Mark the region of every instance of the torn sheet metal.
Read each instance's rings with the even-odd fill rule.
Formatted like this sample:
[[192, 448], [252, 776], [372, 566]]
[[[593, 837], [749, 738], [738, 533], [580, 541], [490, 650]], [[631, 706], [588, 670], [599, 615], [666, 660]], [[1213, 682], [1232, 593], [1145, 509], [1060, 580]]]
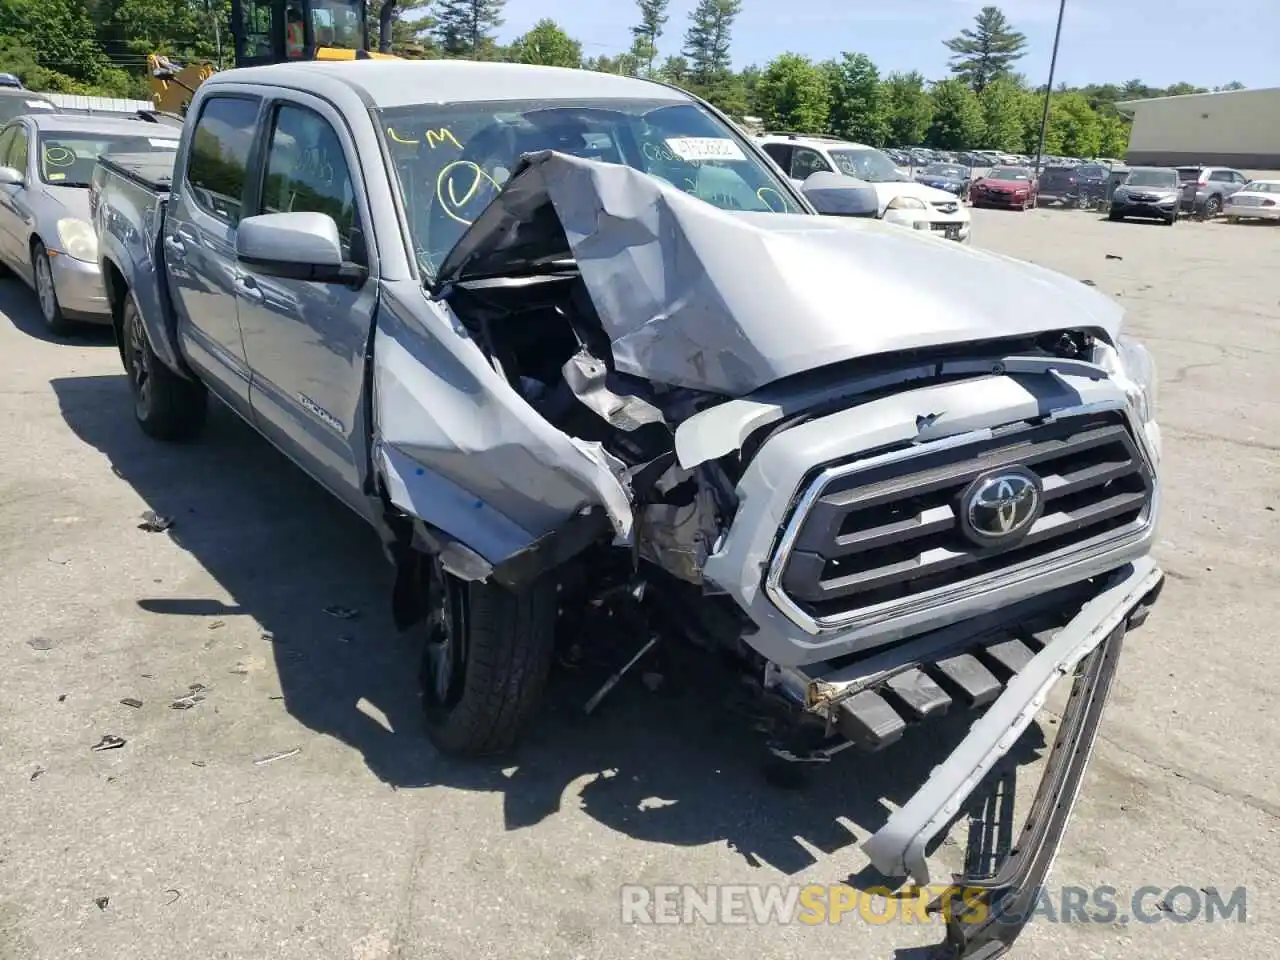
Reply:
[[633, 518], [628, 491], [616, 475], [624, 466], [597, 445], [574, 440], [545, 421], [497, 374], [443, 302], [422, 310], [422, 289], [407, 281], [386, 283], [374, 343], [374, 460], [393, 504], [473, 549], [494, 566], [594, 504], [605, 507], [619, 542], [630, 542]]
[[738, 396], [783, 377], [859, 356], [1082, 326], [1100, 328], [1114, 339], [1123, 313], [1115, 302], [1071, 279], [1033, 265], [858, 219], [725, 211], [632, 168], [546, 152], [526, 156], [498, 196], [465, 233], [441, 266], [437, 285], [543, 269], [573, 258], [609, 337], [616, 370], [658, 382]]

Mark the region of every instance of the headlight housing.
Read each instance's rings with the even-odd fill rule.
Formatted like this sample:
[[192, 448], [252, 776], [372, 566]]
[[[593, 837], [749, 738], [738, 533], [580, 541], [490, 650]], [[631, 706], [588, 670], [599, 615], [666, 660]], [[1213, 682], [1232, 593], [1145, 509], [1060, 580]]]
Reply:
[[917, 198], [903, 195], [894, 198], [888, 204], [886, 209], [891, 209], [902, 210], [906, 209], [915, 210], [927, 210], [928, 206], [921, 200]]
[[79, 261], [96, 263], [98, 256], [98, 244], [96, 235], [91, 225], [86, 221], [76, 218], [64, 218], [57, 222], [57, 231], [61, 248], [66, 254]]
[[1099, 341], [1095, 342], [1094, 362], [1100, 365], [1125, 392], [1130, 410], [1143, 426], [1154, 458], [1159, 463], [1161, 449], [1160, 434], [1156, 419], [1156, 409], [1158, 388], [1155, 362], [1148, 350], [1138, 341], [1121, 336], [1115, 346]]

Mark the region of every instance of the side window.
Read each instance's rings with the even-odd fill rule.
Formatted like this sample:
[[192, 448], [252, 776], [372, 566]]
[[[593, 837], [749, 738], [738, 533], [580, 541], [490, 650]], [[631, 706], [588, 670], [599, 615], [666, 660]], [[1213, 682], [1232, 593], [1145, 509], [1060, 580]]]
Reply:
[[1213, 172], [1210, 176], [1210, 181], [1219, 182], [1233, 182], [1232, 174], [1228, 171], [1219, 170]]
[[0, 134], [0, 166], [9, 166], [8, 153], [17, 130], [17, 125], [5, 128]]
[[815, 172], [829, 172], [831, 167], [821, 155], [812, 149], [797, 147], [794, 152], [791, 164], [791, 175], [793, 179], [802, 181]]
[[234, 226], [241, 217], [241, 205], [247, 177], [247, 166], [255, 132], [259, 105], [257, 100], [228, 96], [211, 98], [205, 102], [193, 133], [187, 164], [186, 178], [194, 202], [204, 210]]
[[792, 147], [786, 144], [772, 143], [763, 145], [763, 149], [779, 166], [784, 172], [790, 169]]
[[1248, 178], [1237, 171], [1233, 171], [1232, 174], [1233, 179], [1236, 184], [1244, 184], [1248, 182]]
[[13, 137], [6, 155], [6, 165], [17, 169], [25, 176], [28, 169], [28, 155], [29, 139], [25, 127], [18, 126], [15, 130]]
[[315, 212], [330, 215], [337, 224], [345, 259], [359, 259], [352, 256], [353, 241], [358, 232], [355, 193], [340, 139], [327, 120], [306, 107], [284, 104], [276, 112], [268, 153], [262, 197], [262, 213]]

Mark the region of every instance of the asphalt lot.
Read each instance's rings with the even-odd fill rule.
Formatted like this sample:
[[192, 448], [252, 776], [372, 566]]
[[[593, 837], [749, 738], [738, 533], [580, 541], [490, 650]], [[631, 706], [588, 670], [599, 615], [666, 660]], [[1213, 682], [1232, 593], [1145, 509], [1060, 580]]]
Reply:
[[[6, 662], [0, 694], [0, 960], [172, 957], [387, 960], [391, 958], [874, 957], [920, 960], [940, 929], [846, 920], [839, 926], [623, 926], [617, 889], [625, 883], [869, 883], [858, 846], [943, 755], [945, 736], [916, 737], [881, 758], [846, 758], [794, 792], [763, 783], [752, 733], [694, 678], [674, 678], [656, 692], [626, 681], [589, 724], [571, 717], [585, 696], [581, 678], [557, 676], [543, 720], [517, 755], [495, 766], [448, 763], [434, 754], [417, 726], [414, 653], [395, 640], [384, 607], [389, 578], [374, 536], [222, 409], [200, 445], [167, 448], [146, 440], [133, 424], [119, 358], [104, 334], [53, 344], [41, 334], [33, 296], [12, 280], [0, 282], [0, 351], [5, 371], [0, 418], [0, 646]], [[1100, 746], [1052, 879], [1053, 887], [1113, 885], [1124, 899], [1139, 886], [1247, 887], [1247, 923], [1032, 924], [1014, 957], [1229, 958], [1266, 955], [1280, 947], [1280, 774], [1274, 751], [1280, 726], [1280, 667], [1273, 651], [1280, 597], [1280, 392], [1272, 365], [1280, 355], [1280, 226], [1109, 224], [1088, 213], [975, 211], [975, 243], [1059, 269], [1120, 298], [1161, 365], [1166, 501], [1159, 555], [1171, 580], [1149, 624], [1129, 638]], [[149, 508], [176, 520], [166, 533], [141, 531], [138, 517]], [[1037, 750], [1022, 750], [1020, 795], [1035, 784]], [[960, 862], [956, 836], [939, 850], [940, 873]], [[191, 710], [170, 708], [196, 684], [206, 687]], [[106, 733], [125, 738], [122, 749], [90, 751]], [[340, 621], [321, 611], [335, 603], [362, 613]]]

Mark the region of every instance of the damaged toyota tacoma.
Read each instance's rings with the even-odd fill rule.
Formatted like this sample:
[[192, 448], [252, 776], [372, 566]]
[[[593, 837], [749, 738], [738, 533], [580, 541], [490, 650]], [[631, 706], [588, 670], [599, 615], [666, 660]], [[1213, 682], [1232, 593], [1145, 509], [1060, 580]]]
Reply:
[[[1088, 286], [1036, 266], [858, 217], [826, 216], [715, 108], [672, 87], [631, 78], [552, 68], [461, 62], [362, 61], [279, 65], [219, 72], [196, 92], [174, 161], [117, 155], [99, 162], [91, 196], [105, 279], [138, 423], [157, 439], [191, 439], [202, 426], [211, 392], [378, 530], [397, 573], [392, 603], [398, 626], [423, 638], [423, 702], [430, 738], [448, 754], [484, 754], [508, 746], [533, 716], [558, 643], [620, 645], [620, 663], [662, 638], [732, 663], [772, 719], [769, 749], [781, 762], [820, 763], [849, 746], [878, 751], [915, 724], [964, 723], [969, 733], [864, 847], [882, 873], [928, 881], [927, 851], [1028, 726], [1058, 680], [1072, 682], [1038, 795], [1017, 842], [995, 874], [956, 880], [982, 889], [993, 909], [983, 923], [948, 922], [951, 955], [988, 958], [1006, 950], [1047, 874], [1088, 761], [1126, 631], [1144, 621], [1164, 581], [1150, 557], [1160, 498], [1154, 367], [1145, 349], [1121, 336], [1121, 308]], [[588, 628], [581, 612], [604, 609], [637, 631]]]

